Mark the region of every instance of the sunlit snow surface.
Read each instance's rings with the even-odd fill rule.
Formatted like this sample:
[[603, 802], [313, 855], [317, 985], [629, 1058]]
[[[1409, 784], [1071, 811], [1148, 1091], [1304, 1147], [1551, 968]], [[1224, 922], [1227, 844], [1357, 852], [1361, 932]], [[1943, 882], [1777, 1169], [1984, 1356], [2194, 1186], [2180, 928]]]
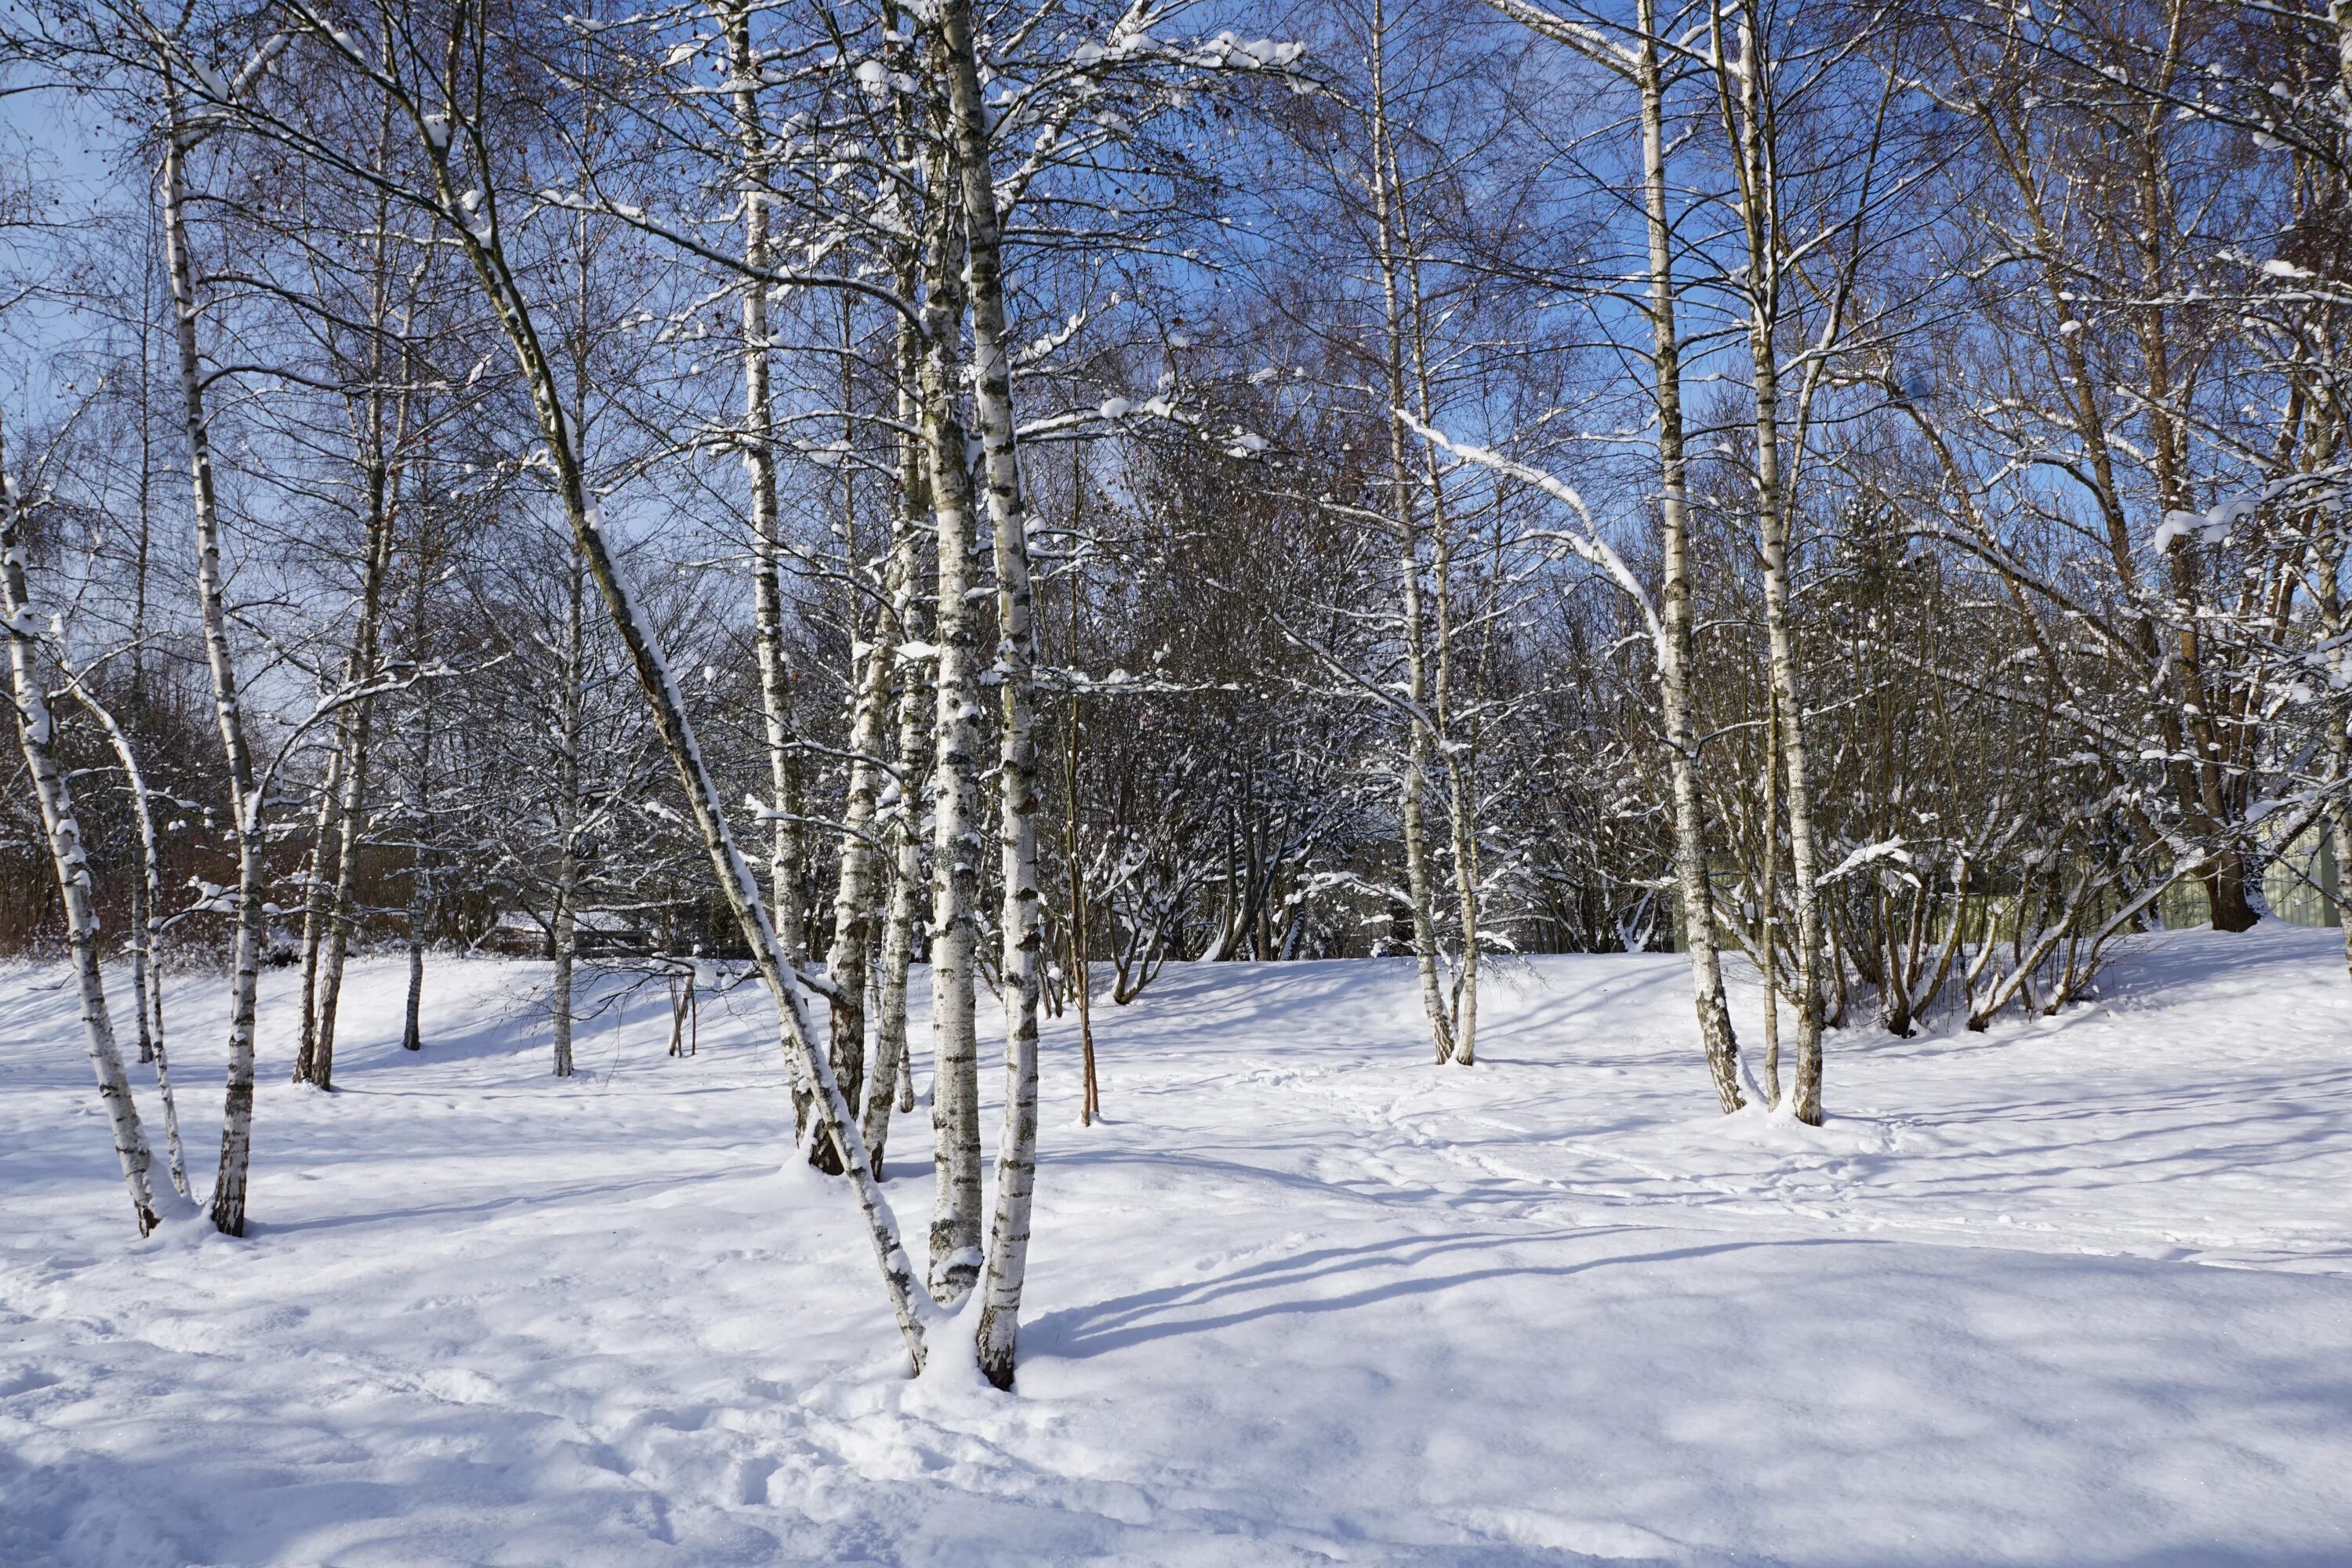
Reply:
[[[1677, 957], [1549, 959], [1506, 966], [1488, 991], [1478, 1068], [1429, 1066], [1407, 965], [1172, 966], [1139, 1005], [1098, 1010], [1108, 1125], [1076, 1125], [1074, 1017], [1049, 1025], [1038, 1222], [1017, 1396], [950, 1374], [910, 1384], [849, 1196], [784, 1164], [790, 1102], [764, 1006], [707, 1007], [698, 1058], [667, 1059], [667, 1006], [648, 994], [582, 1026], [579, 1079], [551, 1080], [533, 964], [436, 961], [421, 1058], [396, 1048], [403, 963], [368, 961], [353, 973], [332, 1097], [288, 1086], [289, 972], [267, 976], [250, 1237], [228, 1243], [188, 1223], [135, 1240], [60, 968], [0, 970], [0, 1564], [148, 1564], [1355, 1563], [2053, 1564], [2352, 1564], [2352, 997], [2334, 931], [2150, 938], [2109, 972], [2103, 1000], [2060, 1019], [1897, 1041], [1868, 1027], [1832, 1035], [1828, 1129], [1713, 1116]], [[216, 1151], [223, 988], [175, 976], [174, 1048], [200, 1192]], [[888, 1193], [913, 1237], [929, 1215], [928, 1121], [895, 1122]]]

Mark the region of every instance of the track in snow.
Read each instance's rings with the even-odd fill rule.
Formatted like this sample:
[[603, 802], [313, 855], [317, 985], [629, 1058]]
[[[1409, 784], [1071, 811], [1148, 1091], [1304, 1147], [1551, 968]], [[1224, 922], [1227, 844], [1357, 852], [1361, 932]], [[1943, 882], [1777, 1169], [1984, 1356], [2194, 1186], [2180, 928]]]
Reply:
[[[1038, 1228], [1019, 1396], [899, 1374], [895, 1337], [845, 1194], [785, 1163], [790, 1105], [762, 1008], [706, 1012], [700, 1057], [671, 1061], [658, 998], [606, 1012], [581, 1031], [581, 1079], [550, 1080], [530, 963], [438, 963], [421, 1059], [396, 1049], [401, 964], [362, 963], [352, 975], [333, 1097], [283, 1084], [290, 974], [268, 977], [251, 1238], [133, 1238], [58, 971], [0, 971], [0, 1561], [37, 1565], [903, 1563], [1957, 1564], [2344, 1564], [2352, 1550], [2352, 997], [2333, 931], [2149, 938], [2112, 971], [2103, 1001], [2059, 1019], [1899, 1042], [1859, 1028], [1831, 1036], [1828, 1128], [1709, 1115], [1679, 958], [1547, 959], [1505, 965], [1488, 997], [1477, 1069], [1429, 1067], [1407, 964], [1173, 965], [1140, 1004], [1100, 1010], [1108, 1125], [1077, 1127], [1069, 1020], [1049, 1027]], [[192, 1161], [208, 1173], [216, 1134], [220, 988], [188, 976], [173, 1003]], [[927, 1119], [898, 1119], [888, 1191], [912, 1231], [928, 1215]]]

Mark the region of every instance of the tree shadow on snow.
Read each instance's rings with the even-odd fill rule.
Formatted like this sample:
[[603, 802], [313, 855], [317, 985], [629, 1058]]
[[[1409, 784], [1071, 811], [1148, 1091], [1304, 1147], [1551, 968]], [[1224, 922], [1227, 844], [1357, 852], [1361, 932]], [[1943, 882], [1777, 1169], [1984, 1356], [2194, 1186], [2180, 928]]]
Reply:
[[1612, 1268], [1671, 1262], [1762, 1249], [1886, 1245], [1857, 1237], [1773, 1238], [1721, 1242], [1609, 1256], [1562, 1265], [1505, 1263], [1433, 1275], [1417, 1275], [1335, 1293], [1293, 1294], [1244, 1307], [1214, 1310], [1239, 1296], [1273, 1291], [1297, 1291], [1374, 1268], [1411, 1268], [1444, 1255], [1648, 1233], [1648, 1226], [1612, 1226], [1391, 1238], [1354, 1247], [1327, 1247], [1248, 1265], [1213, 1279], [1163, 1287], [1044, 1315], [1024, 1329], [1024, 1346], [1031, 1353], [1085, 1359], [1158, 1340], [1216, 1331], [1266, 1318], [1333, 1312], [1503, 1279], [1559, 1279]]

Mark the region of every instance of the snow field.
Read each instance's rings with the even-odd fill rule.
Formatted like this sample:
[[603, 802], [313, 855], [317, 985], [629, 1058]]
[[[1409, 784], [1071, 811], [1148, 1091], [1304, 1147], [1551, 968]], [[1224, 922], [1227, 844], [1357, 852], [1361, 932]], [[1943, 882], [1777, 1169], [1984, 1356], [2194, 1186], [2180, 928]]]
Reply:
[[[551, 1079], [533, 963], [436, 961], [421, 1058], [397, 1049], [403, 963], [362, 962], [348, 984], [333, 1096], [285, 1084], [292, 973], [266, 976], [251, 1236], [232, 1243], [189, 1221], [134, 1237], [59, 967], [0, 970], [0, 1564], [89, 1568], [166, 1564], [1301, 1563], [2076, 1564], [2138, 1568], [2352, 1563], [2352, 1009], [2334, 931], [2141, 939], [2107, 976], [2104, 999], [2061, 1018], [1903, 1041], [1861, 1027], [1830, 1037], [1830, 1127], [1712, 1115], [1679, 957], [1549, 958], [1503, 965], [1486, 1000], [1478, 1068], [1429, 1066], [1409, 963], [1173, 966], [1135, 1006], [1098, 1010], [1107, 1124], [1076, 1125], [1075, 1017], [1048, 1023], [1037, 1230], [1017, 1395], [999, 1396], [953, 1363], [909, 1382], [847, 1192], [791, 1163], [784, 1068], [756, 994], [705, 1005], [699, 1057], [673, 1061], [660, 993], [612, 1003], [579, 1030], [581, 1078]], [[226, 986], [173, 977], [174, 1066], [200, 1189], [215, 1152]], [[929, 1216], [928, 1117], [895, 1120], [887, 1192], [913, 1238]]]

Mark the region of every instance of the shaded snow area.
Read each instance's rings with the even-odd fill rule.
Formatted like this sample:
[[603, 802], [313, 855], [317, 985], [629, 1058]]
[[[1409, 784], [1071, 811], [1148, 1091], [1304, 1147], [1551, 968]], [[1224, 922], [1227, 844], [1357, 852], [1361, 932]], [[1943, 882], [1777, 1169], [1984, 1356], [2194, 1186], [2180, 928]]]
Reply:
[[[1554, 958], [1507, 965], [1488, 994], [1477, 1068], [1431, 1067], [1404, 963], [1172, 966], [1139, 1005], [1100, 1010], [1107, 1126], [1077, 1126], [1072, 1018], [1049, 1026], [1039, 1208], [1017, 1396], [948, 1375], [910, 1383], [848, 1194], [788, 1163], [784, 1068], [755, 997], [705, 1007], [699, 1057], [667, 1059], [667, 1006], [647, 994], [583, 1026], [579, 1079], [551, 1080], [535, 964], [436, 963], [421, 1058], [397, 1049], [400, 963], [358, 966], [331, 1096], [288, 1086], [290, 973], [268, 976], [250, 1237], [230, 1243], [184, 1221], [135, 1239], [60, 969], [0, 971], [0, 1564], [139, 1564], [1402, 1563], [2328, 1565], [2352, 1564], [2352, 996], [2333, 931], [2144, 938], [2068, 1016], [1902, 1041], [1860, 1027], [1830, 1037], [1829, 1128], [1712, 1115], [1679, 958]], [[200, 1190], [215, 1157], [224, 986], [175, 978], [175, 1046]], [[929, 1210], [927, 1118], [897, 1120], [887, 1190], [918, 1239]]]

